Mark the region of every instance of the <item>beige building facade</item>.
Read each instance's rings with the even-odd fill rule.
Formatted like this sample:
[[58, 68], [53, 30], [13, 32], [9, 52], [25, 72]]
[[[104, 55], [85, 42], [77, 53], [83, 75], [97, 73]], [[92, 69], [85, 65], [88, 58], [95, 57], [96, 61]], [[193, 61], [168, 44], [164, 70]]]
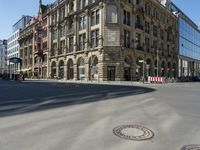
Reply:
[[[41, 5], [38, 17], [23, 30], [21, 31], [20, 40], [20, 47], [24, 70], [29, 72], [30, 76], [46, 78], [70, 80], [78, 80], [115, 81], [123, 80], [126, 81], [134, 81], [149, 76], [177, 77], [177, 46], [178, 42], [177, 25], [177, 18], [168, 9], [168, 5], [167, 1], [160, 2], [156, 0], [58, 0], [51, 5], [46, 13], [43, 13]], [[40, 35], [46, 35], [41, 38]]]
[[56, 2], [50, 12], [50, 26], [49, 31], [50, 35], [49, 76], [52, 78], [57, 78], [69, 80], [123, 80], [128, 81], [141, 79], [144, 76], [154, 76], [177, 77], [177, 44], [178, 40], [177, 27], [177, 21], [175, 16], [169, 11], [168, 12], [167, 4], [164, 6], [156, 0], [124, 0], [120, 1], [114, 0], [93, 0], [89, 1], [79, 0], [66, 0]]
[[47, 72], [48, 72], [48, 21], [48, 15], [50, 8], [50, 6], [42, 5], [42, 4], [41, 0], [40, 0], [39, 7], [38, 16], [33, 18], [25, 28], [20, 31], [20, 36], [18, 40], [20, 45], [20, 58], [22, 59], [22, 63], [21, 70], [26, 77], [31, 78], [47, 78], [48, 76]]

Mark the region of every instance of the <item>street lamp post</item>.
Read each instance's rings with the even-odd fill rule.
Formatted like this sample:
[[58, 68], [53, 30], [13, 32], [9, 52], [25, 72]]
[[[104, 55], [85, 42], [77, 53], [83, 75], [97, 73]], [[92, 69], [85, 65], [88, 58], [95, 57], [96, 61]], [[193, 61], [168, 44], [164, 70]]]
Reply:
[[40, 57], [38, 57], [38, 80], [40, 77], [39, 78], [40, 75]]
[[145, 81], [145, 76], [144, 78], [145, 74], [144, 72], [145, 68], [145, 66], [144, 68], [145, 64], [144, 66], [145, 62], [144, 60], [139, 60], [139, 63], [143, 63], [143, 84]]
[[12, 79], [11, 72], [11, 68], [10, 59], [9, 62], [9, 68], [8, 66], [9, 72], [9, 80]]
[[157, 78], [159, 75], [158, 71], [159, 73], [159, 55], [158, 57], [159, 50], [157, 50]]

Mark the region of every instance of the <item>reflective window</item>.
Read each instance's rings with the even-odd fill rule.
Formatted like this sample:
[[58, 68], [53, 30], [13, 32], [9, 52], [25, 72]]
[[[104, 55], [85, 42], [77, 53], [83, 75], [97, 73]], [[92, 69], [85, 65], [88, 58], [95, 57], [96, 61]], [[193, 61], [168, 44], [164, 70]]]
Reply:
[[180, 46], [179, 54], [181, 55], [195, 59], [200, 60], [200, 33], [199, 31], [195, 29], [191, 26], [185, 21], [181, 18], [179, 18], [179, 28], [180, 34], [179, 41], [179, 48]]

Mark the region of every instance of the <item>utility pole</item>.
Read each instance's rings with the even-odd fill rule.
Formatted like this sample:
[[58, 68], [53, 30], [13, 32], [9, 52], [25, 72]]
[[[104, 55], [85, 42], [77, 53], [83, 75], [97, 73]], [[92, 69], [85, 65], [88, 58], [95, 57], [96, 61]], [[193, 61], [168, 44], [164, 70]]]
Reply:
[[143, 84], [145, 81], [145, 75], [144, 70], [145, 72], [145, 66], [144, 68], [145, 64], [145, 61], [143, 60], [139, 60], [139, 63], [143, 63]]
[[158, 57], [159, 50], [157, 48], [157, 78], [159, 75], [159, 55]]
[[38, 79], [40, 75], [40, 57], [38, 55]]

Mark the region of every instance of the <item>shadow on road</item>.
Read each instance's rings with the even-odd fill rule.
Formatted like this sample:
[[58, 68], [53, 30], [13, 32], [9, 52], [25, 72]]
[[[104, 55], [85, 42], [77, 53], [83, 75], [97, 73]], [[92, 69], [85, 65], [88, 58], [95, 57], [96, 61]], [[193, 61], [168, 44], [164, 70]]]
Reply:
[[68, 83], [46, 82], [27, 82], [29, 81], [19, 83], [8, 81], [0, 81], [0, 117], [2, 117], [20, 114], [36, 111], [39, 111], [49, 109], [66, 106], [75, 105], [94, 102], [116, 98], [122, 98], [121, 101], [126, 96], [136, 95], [141, 94], [147, 93], [155, 91], [155, 89], [143, 87], [130, 86], [108, 85], [81, 84]]

